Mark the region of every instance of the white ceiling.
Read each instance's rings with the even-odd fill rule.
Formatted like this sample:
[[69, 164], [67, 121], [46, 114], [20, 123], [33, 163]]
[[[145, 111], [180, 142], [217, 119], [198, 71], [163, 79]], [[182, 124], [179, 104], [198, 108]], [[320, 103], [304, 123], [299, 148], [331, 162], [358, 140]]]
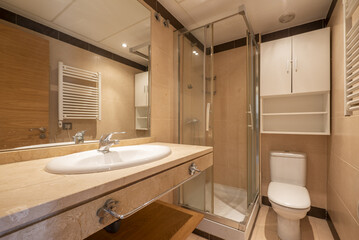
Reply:
[[[169, 11], [188, 29], [192, 29], [220, 19], [238, 12], [238, 6], [245, 5], [247, 15], [254, 32], [264, 34], [295, 26], [321, 19], [325, 19], [331, 4], [332, 0], [159, 0], [160, 3]], [[244, 37], [246, 28], [242, 19], [228, 19], [226, 23], [220, 22], [215, 25], [214, 36], [215, 45], [225, 42]], [[284, 24], [280, 23], [278, 19], [282, 13], [294, 12], [296, 16], [292, 22]]]
[[[102, 48], [144, 65], [148, 65], [147, 61], [129, 52], [129, 48], [150, 41], [150, 11], [136, 0], [0, 0], [0, 6], [41, 23]], [[236, 13], [241, 5], [245, 5], [248, 18], [255, 33], [268, 33], [325, 18], [328, 12], [332, 0], [158, 0], [168, 10], [188, 29], [192, 29]], [[246, 31], [246, 26], [241, 16], [236, 16], [214, 24], [214, 45], [245, 37]], [[278, 21], [279, 16], [292, 11], [297, 15], [292, 22], [283, 24]], [[203, 33], [198, 31], [193, 34], [201, 41], [203, 40]], [[130, 47], [124, 49], [121, 45], [125, 42]]]
[[[129, 53], [129, 48], [134, 47], [146, 42], [150, 42], [150, 11], [136, 0], [39, 0], [0, 0], [0, 6], [38, 22], [51, 27], [87, 42], [117, 54], [146, 66], [149, 65], [147, 61], [133, 54]], [[122, 43], [127, 43], [127, 48], [122, 48]]]

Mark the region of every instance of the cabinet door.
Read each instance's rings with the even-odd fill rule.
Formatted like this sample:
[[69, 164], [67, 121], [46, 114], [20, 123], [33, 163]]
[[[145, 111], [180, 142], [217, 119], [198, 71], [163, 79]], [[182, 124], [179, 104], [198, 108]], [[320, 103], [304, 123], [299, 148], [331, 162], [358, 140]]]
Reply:
[[141, 106], [147, 106], [148, 104], [148, 72], [144, 72], [135, 75], [135, 105], [136, 107]]
[[261, 62], [260, 69], [261, 73], [260, 77], [261, 81], [261, 96], [287, 94], [291, 93], [291, 62], [290, 64], [291, 56], [291, 38], [284, 38], [281, 39], [264, 43], [261, 44]]
[[313, 92], [330, 90], [330, 28], [326, 28], [294, 36], [293, 37], [293, 93]]

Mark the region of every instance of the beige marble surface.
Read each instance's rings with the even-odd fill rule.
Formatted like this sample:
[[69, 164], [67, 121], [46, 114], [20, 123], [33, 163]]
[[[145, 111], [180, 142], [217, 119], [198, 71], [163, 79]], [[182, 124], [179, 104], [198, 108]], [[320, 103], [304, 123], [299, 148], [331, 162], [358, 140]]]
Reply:
[[55, 214], [63, 209], [72, 207], [82, 203], [90, 199], [113, 191], [132, 183], [190, 160], [209, 153], [213, 151], [212, 147], [183, 145], [163, 143], [150, 143], [169, 146], [172, 151], [171, 155], [163, 159], [150, 163], [138, 166], [106, 172], [86, 174], [66, 175], [59, 175], [47, 173], [44, 169], [45, 166], [52, 158], [29, 161], [0, 165], [0, 236], [2, 232], [17, 228], [22, 225], [30, 223]]

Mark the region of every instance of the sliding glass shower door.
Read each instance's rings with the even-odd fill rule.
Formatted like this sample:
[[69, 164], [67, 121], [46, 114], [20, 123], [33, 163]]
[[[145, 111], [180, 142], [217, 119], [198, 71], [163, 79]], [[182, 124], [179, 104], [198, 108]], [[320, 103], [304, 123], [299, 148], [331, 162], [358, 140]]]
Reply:
[[258, 45], [256, 45], [256, 40], [254, 36], [247, 32], [247, 104], [247, 128], [247, 164], [248, 168], [247, 197], [248, 209], [255, 200], [259, 193], [259, 159], [260, 137], [259, 110], [260, 106], [259, 97], [259, 52]]
[[[194, 30], [178, 34], [179, 74], [179, 117], [179, 142], [184, 144], [214, 146], [214, 166], [180, 188], [179, 203], [183, 206], [206, 213], [206, 218], [216, 221], [231, 227], [243, 230], [250, 214], [259, 191], [259, 107], [258, 48], [253, 35], [249, 34], [242, 16], [238, 14]], [[226, 43], [226, 39], [221, 33], [221, 29], [234, 26], [233, 32], [238, 31], [242, 39]]]
[[[180, 143], [185, 144], [208, 146], [212, 146], [213, 142], [213, 128], [212, 123], [213, 109], [213, 77], [211, 48], [212, 44], [212, 24], [180, 35], [178, 39], [179, 49], [179, 69], [180, 107], [180, 135]], [[212, 200], [213, 196], [212, 191], [212, 168], [210, 168], [191, 181], [181, 186], [180, 203], [191, 208], [206, 212], [212, 212]]]

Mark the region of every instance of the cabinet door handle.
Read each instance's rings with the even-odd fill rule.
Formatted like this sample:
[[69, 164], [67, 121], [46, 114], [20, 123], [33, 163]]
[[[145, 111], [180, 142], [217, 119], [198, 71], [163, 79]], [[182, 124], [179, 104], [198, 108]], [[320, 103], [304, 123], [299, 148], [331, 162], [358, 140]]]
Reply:
[[247, 112], [250, 116], [249, 115], [250, 119], [250, 124], [248, 125], [248, 129], [249, 128], [253, 129], [253, 116], [251, 106], [249, 103], [248, 107], [249, 105], [249, 111]]
[[206, 110], [206, 130], [208, 133], [209, 129], [210, 111], [211, 103], [207, 103]]
[[286, 69], [286, 73], [289, 74], [290, 64], [291, 61], [289, 60], [287, 60]]
[[294, 58], [294, 68], [296, 73], [298, 71], [298, 67], [296, 66], [298, 66], [298, 62], [297, 58]]

